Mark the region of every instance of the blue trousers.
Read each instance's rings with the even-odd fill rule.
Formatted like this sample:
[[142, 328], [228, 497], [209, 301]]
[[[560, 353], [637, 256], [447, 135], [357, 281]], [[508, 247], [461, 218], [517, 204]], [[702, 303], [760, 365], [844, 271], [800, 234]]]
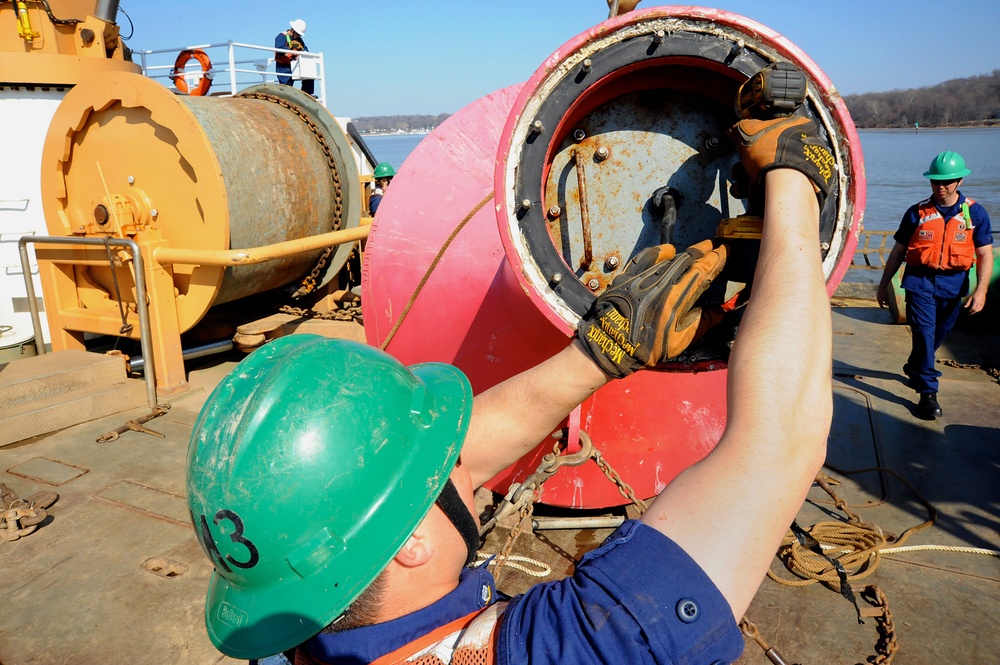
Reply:
[[[284, 66], [276, 64], [276, 72], [279, 84], [287, 85], [293, 87], [293, 80], [291, 77], [291, 65]], [[308, 94], [314, 95], [314, 87], [315, 81], [312, 79], [301, 79], [301, 89]]]
[[955, 325], [960, 309], [961, 298], [939, 298], [930, 293], [919, 293], [906, 291], [906, 316], [912, 335], [912, 345], [907, 364], [911, 385], [918, 393], [937, 392], [941, 373], [935, 367], [935, 353]]

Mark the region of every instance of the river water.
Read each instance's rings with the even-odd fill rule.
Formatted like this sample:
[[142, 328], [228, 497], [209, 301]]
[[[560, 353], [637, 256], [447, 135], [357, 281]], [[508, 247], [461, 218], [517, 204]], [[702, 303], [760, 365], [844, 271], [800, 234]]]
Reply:
[[[922, 175], [935, 155], [946, 150], [953, 150], [963, 155], [972, 171], [963, 184], [962, 192], [976, 200], [986, 208], [994, 225], [1000, 224], [1000, 128], [977, 128], [971, 129], [875, 130], [859, 130], [865, 161], [867, 181], [867, 202], [864, 228], [871, 230], [895, 230], [907, 207], [930, 195], [928, 182]], [[397, 170], [425, 135], [366, 136], [366, 141], [379, 161], [389, 161]]]

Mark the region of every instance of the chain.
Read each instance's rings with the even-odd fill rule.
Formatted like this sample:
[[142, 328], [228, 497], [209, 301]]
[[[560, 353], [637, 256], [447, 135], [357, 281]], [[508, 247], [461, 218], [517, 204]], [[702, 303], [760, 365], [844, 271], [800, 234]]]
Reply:
[[480, 536], [485, 535], [499, 520], [504, 519], [516, 513], [517, 521], [511, 529], [494, 565], [495, 574], [499, 580], [499, 573], [510, 557], [515, 541], [530, 521], [533, 514], [533, 505], [540, 495], [542, 484], [563, 466], [577, 466], [592, 458], [608, 479], [615, 484], [621, 494], [636, 506], [640, 513], [645, 511], [647, 507], [645, 502], [637, 498], [633, 489], [602, 456], [587, 432], [581, 430], [579, 434], [581, 446], [579, 451], [569, 454], [561, 454], [564, 431], [560, 431], [553, 435], [558, 439], [553, 445], [552, 452], [545, 455], [534, 473], [529, 476], [523, 483], [514, 483], [511, 487], [492, 518], [480, 530]]
[[[874, 649], [875, 655], [865, 660], [874, 665], [891, 665], [900, 647], [895, 632], [893, 619], [886, 595], [877, 585], [868, 585], [853, 588], [872, 607], [861, 610], [862, 616], [875, 619], [878, 636]], [[739, 622], [739, 626], [744, 635], [758, 644], [768, 659], [777, 665], [786, 665], [787, 663], [779, 652], [768, 644], [760, 634], [758, 628], [745, 614]]]
[[985, 364], [963, 363], [950, 359], [942, 359], [937, 361], [943, 365], [960, 369], [981, 370], [994, 379], [1000, 381], [1000, 368], [991, 364]]
[[863, 610], [863, 615], [875, 618], [879, 638], [875, 646], [876, 657], [871, 662], [877, 665], [890, 665], [899, 649], [898, 640], [896, 636], [892, 614], [888, 604], [888, 600], [881, 588], [875, 585], [868, 585], [858, 590], [862, 598], [872, 605], [872, 608]]
[[295, 307], [290, 305], [284, 305], [278, 308], [279, 312], [305, 318], [310, 318], [324, 320], [353, 321], [358, 320], [362, 320], [362, 312], [360, 303], [355, 302], [347, 305], [342, 304], [335, 310], [328, 312], [318, 312], [312, 309], [308, 308]]
[[[333, 151], [317, 125], [309, 115], [293, 104], [285, 100], [275, 96], [262, 93], [241, 93], [240, 97], [250, 99], [256, 99], [277, 104], [287, 109], [298, 117], [309, 129], [314, 135], [318, 143], [325, 154], [333, 182], [335, 206], [335, 220], [331, 230], [339, 230], [343, 222], [343, 191], [338, 167]], [[299, 298], [312, 292], [319, 286], [317, 281], [337, 247], [333, 246], [325, 249], [310, 272], [302, 281], [299, 288], [292, 297]]]
[[518, 520], [511, 529], [505, 542], [496, 560], [494, 567], [496, 578], [496, 583], [498, 586], [500, 573], [508, 561], [515, 542], [524, 529], [525, 525], [529, 524], [533, 513], [533, 503], [537, 497], [538, 491], [537, 489], [530, 492], [530, 498], [519, 505], [518, 512]]
[[[609, 480], [616, 485], [622, 496], [630, 501], [638, 510], [641, 515], [648, 507], [646, 503], [642, 500], [637, 498], [634, 490], [628, 483], [624, 481], [613, 467], [604, 459], [599, 450], [594, 448], [592, 456], [598, 466]], [[581, 440], [587, 435], [581, 431]]]

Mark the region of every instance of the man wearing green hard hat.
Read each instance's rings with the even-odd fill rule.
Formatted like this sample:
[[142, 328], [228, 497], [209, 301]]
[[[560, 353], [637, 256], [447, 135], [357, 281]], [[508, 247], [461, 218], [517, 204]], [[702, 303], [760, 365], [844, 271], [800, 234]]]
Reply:
[[375, 167], [373, 175], [375, 188], [369, 199], [369, 211], [371, 216], [374, 216], [379, 206], [383, 196], [396, 172], [392, 165], [387, 162], [381, 162]]
[[471, 566], [480, 543], [472, 491], [546, 440], [571, 410], [609, 381], [621, 380], [682, 352], [705, 327], [696, 301], [724, 266], [727, 250], [707, 239], [679, 253], [668, 244], [640, 251], [580, 320], [575, 338], [554, 357], [473, 397], [470, 384], [457, 368], [437, 362], [406, 367], [380, 350], [352, 342], [298, 334], [280, 338], [252, 353], [211, 393], [194, 427], [187, 458], [187, 496], [196, 535], [215, 568], [206, 597], [206, 626], [213, 644], [230, 657], [302, 664], [325, 663], [732, 663], [744, 648], [738, 625], [825, 457], [832, 410], [830, 312], [820, 253], [819, 210], [832, 185], [815, 158], [822, 146], [813, 122], [786, 118], [771, 121], [743, 120], [733, 133], [746, 171], [764, 202], [763, 232], [754, 289], [728, 362], [727, 427], [713, 451], [670, 482], [638, 520], [628, 520], [562, 580], [537, 584], [516, 598], [500, 598], [487, 568]]
[[952, 150], [937, 154], [923, 175], [930, 180], [931, 196], [907, 209], [894, 236], [895, 244], [887, 259], [877, 294], [880, 307], [888, 306], [888, 286], [905, 260], [906, 265], [901, 284], [906, 293], [906, 317], [912, 333], [911, 352], [903, 368], [909, 384], [919, 395], [914, 413], [921, 419], [934, 420], [944, 414], [937, 397], [941, 372], [935, 368], [935, 354], [956, 323], [961, 307], [961, 299], [969, 293], [969, 270], [976, 265], [977, 287], [963, 305], [971, 315], [978, 313], [984, 306], [993, 266], [991, 222], [985, 209], [958, 189], [963, 179], [971, 173], [963, 157]]

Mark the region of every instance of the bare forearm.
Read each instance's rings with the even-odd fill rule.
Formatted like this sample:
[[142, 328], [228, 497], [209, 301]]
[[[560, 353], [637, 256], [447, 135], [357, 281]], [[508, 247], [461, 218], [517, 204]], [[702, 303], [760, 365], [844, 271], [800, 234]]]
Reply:
[[817, 225], [807, 221], [818, 218], [814, 197], [793, 194], [802, 190], [795, 182], [804, 178], [795, 172], [784, 170], [768, 174], [768, 198], [765, 205], [765, 229], [750, 307], [740, 326], [740, 333], [729, 364], [728, 421], [730, 429], [767, 439], [792, 427], [827, 429], [830, 409], [830, 374], [832, 343], [830, 308], [822, 268]]
[[746, 610], [779, 543], [823, 461], [832, 408], [830, 365], [832, 352], [830, 312], [820, 261], [817, 204], [805, 178], [794, 171], [776, 170], [767, 174], [764, 233], [751, 301], [738, 334], [729, 366], [727, 429], [716, 449], [704, 460], [686, 470], [662, 492], [642, 520], [675, 540], [698, 562], [728, 600], [737, 618]]
[[894, 246], [886, 260], [886, 264], [884, 268], [880, 283], [884, 286], [888, 285], [892, 278], [898, 271], [902, 264], [905, 256], [906, 246], [902, 245], [897, 242]]
[[489, 389], [475, 398], [470, 429], [462, 452], [463, 464], [467, 466], [477, 487], [522, 457], [552, 432], [559, 423], [578, 405], [609, 380], [575, 341], [560, 353], [537, 366]]
[[988, 290], [993, 270], [993, 253], [992, 246], [988, 245], [976, 248], [977, 260], [977, 290], [981, 290], [985, 294]]

